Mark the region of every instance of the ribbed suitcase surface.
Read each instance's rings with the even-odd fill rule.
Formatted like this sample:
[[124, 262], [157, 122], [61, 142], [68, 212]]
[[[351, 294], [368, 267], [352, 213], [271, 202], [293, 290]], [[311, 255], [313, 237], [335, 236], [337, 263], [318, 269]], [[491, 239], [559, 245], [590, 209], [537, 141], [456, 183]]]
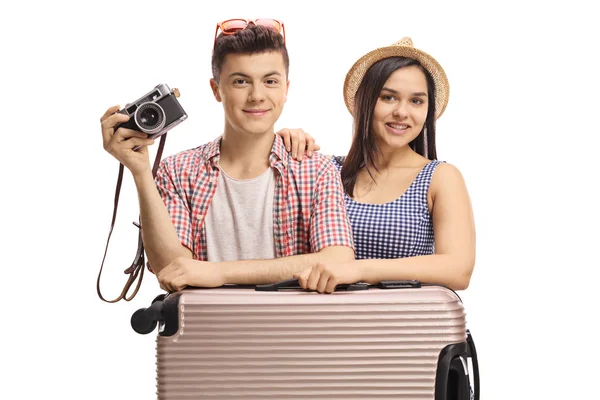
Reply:
[[199, 289], [180, 292], [176, 316], [179, 328], [173, 336], [157, 336], [157, 391], [159, 400], [222, 399], [414, 399], [435, 399], [436, 370], [441, 351], [449, 344], [463, 342], [466, 338], [466, 325], [464, 309], [458, 295], [438, 285], [416, 289], [375, 289], [353, 292], [338, 292], [328, 295], [302, 291], [282, 292], [257, 292], [251, 289]]

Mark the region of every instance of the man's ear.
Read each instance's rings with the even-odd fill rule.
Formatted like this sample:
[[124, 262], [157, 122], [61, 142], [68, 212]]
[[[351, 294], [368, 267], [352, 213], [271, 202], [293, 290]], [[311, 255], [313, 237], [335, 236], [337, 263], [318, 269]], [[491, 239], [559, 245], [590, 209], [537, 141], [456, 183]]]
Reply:
[[222, 101], [219, 91], [219, 85], [217, 81], [213, 78], [211, 78], [210, 81], [210, 85], [214, 96], [217, 101], [220, 102]]
[[286, 100], [287, 102], [287, 98], [289, 89], [290, 81], [288, 80], [286, 84], [286, 93], [285, 91], [286, 96]]

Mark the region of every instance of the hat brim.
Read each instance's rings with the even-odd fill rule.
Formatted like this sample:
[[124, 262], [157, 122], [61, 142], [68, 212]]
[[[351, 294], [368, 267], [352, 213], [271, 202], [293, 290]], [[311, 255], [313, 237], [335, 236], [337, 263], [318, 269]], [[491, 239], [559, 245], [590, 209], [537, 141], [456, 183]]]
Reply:
[[435, 107], [436, 119], [442, 115], [447, 105], [449, 96], [449, 85], [447, 77], [441, 65], [432, 57], [426, 53], [413, 47], [397, 45], [393, 45], [374, 50], [366, 54], [357, 61], [351, 68], [347, 74], [344, 85], [344, 100], [347, 107], [351, 114], [353, 115], [355, 95], [366, 73], [373, 64], [386, 58], [399, 56], [411, 58], [417, 60], [431, 75], [434, 82], [436, 102]]

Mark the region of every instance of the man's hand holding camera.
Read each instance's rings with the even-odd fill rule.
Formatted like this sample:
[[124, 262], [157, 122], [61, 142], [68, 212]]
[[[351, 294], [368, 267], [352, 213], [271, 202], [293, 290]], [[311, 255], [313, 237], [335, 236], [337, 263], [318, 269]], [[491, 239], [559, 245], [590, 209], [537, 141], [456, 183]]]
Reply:
[[177, 88], [171, 90], [167, 84], [159, 84], [152, 90], [134, 102], [128, 104], [121, 110], [116, 106], [109, 108], [101, 118], [101, 122], [104, 148], [120, 162], [131, 171], [135, 178], [141, 173], [151, 170], [147, 146], [153, 144], [155, 139], [166, 133], [180, 123], [187, 119], [187, 115], [177, 99], [180, 94]]
[[130, 116], [117, 112], [120, 106], [115, 106], [108, 109], [101, 119], [101, 124], [104, 149], [118, 160], [122, 164], [131, 171], [134, 176], [150, 170], [150, 166], [149, 155], [147, 146], [154, 144], [154, 139], [148, 139], [148, 135], [142, 132], [124, 128], [114, 129], [119, 125], [130, 120]]

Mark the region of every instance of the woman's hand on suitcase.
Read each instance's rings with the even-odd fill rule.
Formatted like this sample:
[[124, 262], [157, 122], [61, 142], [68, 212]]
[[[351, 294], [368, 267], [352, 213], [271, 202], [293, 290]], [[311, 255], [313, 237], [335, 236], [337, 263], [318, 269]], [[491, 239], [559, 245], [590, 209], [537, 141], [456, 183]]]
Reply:
[[160, 286], [164, 290], [171, 292], [182, 290], [187, 286], [202, 287], [218, 287], [225, 284], [225, 277], [222, 269], [217, 264], [183, 257], [178, 257], [159, 272], [157, 276]]
[[319, 263], [312, 267], [307, 269], [300, 273], [293, 276], [298, 279], [301, 287], [305, 289], [314, 290], [320, 293], [333, 293], [337, 285], [342, 284], [352, 284], [361, 281], [360, 271], [357, 263], [353, 262], [347, 263]]

